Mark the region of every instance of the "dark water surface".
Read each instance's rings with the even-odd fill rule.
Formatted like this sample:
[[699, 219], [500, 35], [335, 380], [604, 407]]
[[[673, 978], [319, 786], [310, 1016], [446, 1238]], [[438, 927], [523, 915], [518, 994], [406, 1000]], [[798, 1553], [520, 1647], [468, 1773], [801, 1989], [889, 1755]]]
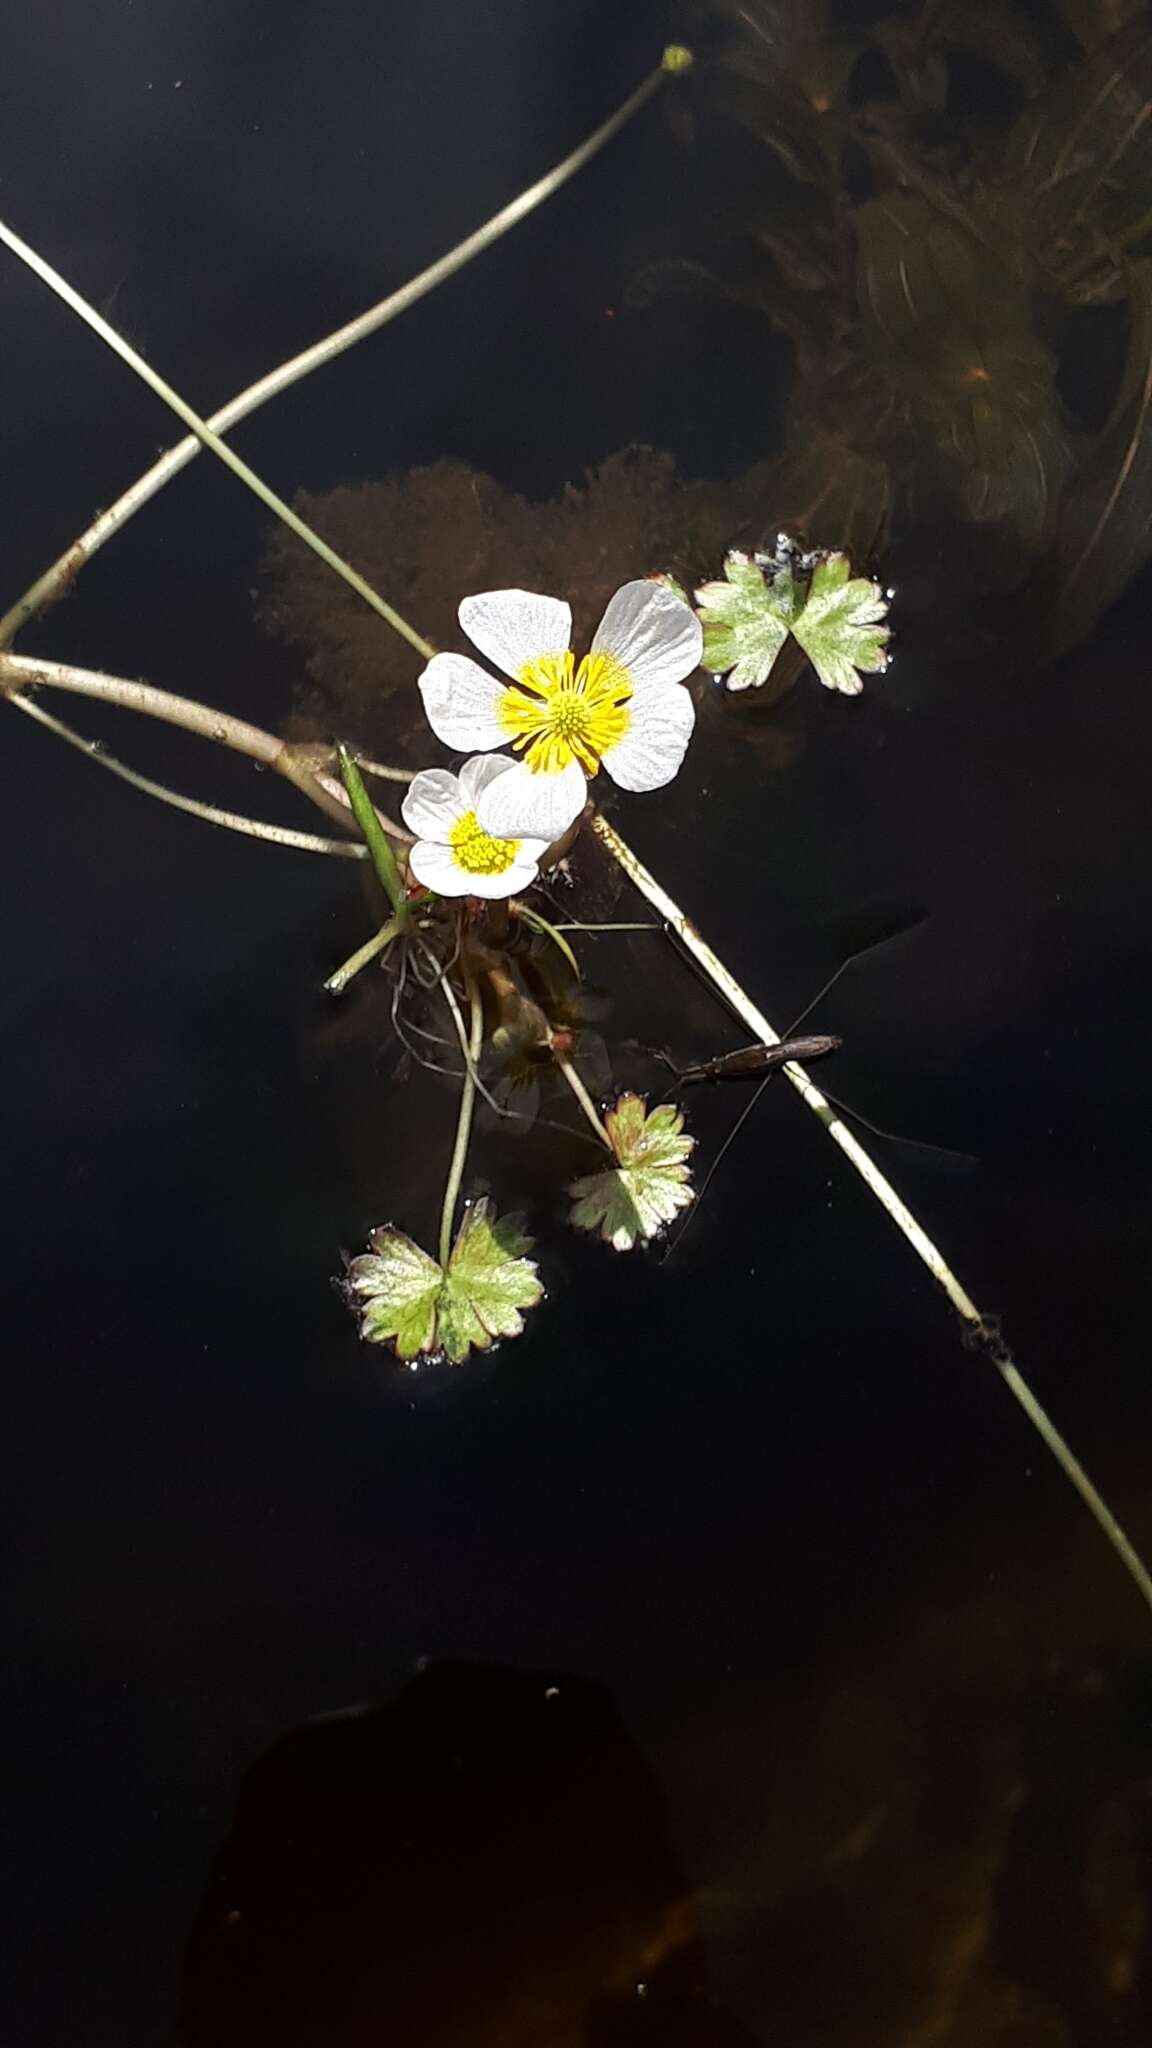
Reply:
[[[768, 1092], [673, 1262], [615, 1260], [540, 1221], [549, 1298], [524, 1340], [457, 1374], [411, 1376], [360, 1350], [329, 1276], [383, 1216], [431, 1229], [436, 1195], [395, 1184], [412, 1091], [384, 1089], [373, 1041], [334, 1033], [317, 986], [366, 927], [352, 870], [216, 834], [119, 787], [13, 714], [5, 720], [4, 1218], [7, 2020], [13, 2048], [138, 2048], [175, 2039], [182, 1959], [246, 1771], [302, 1724], [356, 1707], [382, 1711], [299, 1736], [264, 1769], [200, 1922], [185, 2012], [188, 2041], [717, 2042], [1099, 2048], [1147, 2040], [1152, 2000], [1152, 1621], [992, 1371], [967, 1354], [929, 1280], [782, 1083]], [[957, 667], [922, 559], [907, 583], [908, 627], [890, 675], [847, 704], [805, 683], [784, 708], [785, 767], [713, 704], [676, 788], [612, 814], [782, 1027], [870, 927], [929, 914], [850, 971], [819, 1016], [845, 1038], [834, 1085], [870, 1118], [980, 1162], [884, 1155], [1143, 1549], [1148, 1552], [1149, 952], [1147, 576], [1070, 659], [1045, 671]], [[487, 8], [73, 0], [9, 25], [2, 209], [204, 409], [428, 261], [577, 140], [645, 71], [668, 31], [663, 7], [507, 0]], [[323, 488], [452, 454], [546, 496], [630, 438], [669, 447], [689, 474], [727, 474], [772, 451], [780, 417], [771, 361], [745, 327], [692, 318], [656, 360], [615, 320], [630, 209], [677, 198], [660, 117], [651, 111], [553, 205], [440, 295], [244, 429], [243, 452], [280, 488]], [[180, 689], [276, 725], [303, 669], [252, 622], [264, 518], [229, 479], [202, 460], [111, 546], [25, 647]], [[9, 260], [2, 265], [4, 589], [14, 595], [172, 436], [158, 406]], [[622, 1031], [640, 985], [662, 1009], [651, 1030], [699, 1057], [742, 1038], [655, 936], [594, 956]], [[243, 766], [109, 717], [108, 742], [183, 787], [300, 823], [301, 811]], [[717, 1093], [693, 1111], [712, 1151], [745, 1098]], [[451, 1664], [387, 1707], [423, 1658]], [[735, 446], [733, 393], [761, 440]], [[539, 1721], [553, 1684], [566, 1720]]]

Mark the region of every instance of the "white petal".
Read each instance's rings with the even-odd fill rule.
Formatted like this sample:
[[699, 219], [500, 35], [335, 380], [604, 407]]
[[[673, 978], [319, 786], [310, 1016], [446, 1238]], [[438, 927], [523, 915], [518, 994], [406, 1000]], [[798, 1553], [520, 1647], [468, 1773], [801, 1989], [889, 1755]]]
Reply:
[[691, 695], [682, 685], [672, 685], [633, 697], [628, 707], [632, 719], [623, 739], [603, 754], [602, 765], [620, 787], [635, 792], [654, 790], [670, 782], [679, 770], [694, 726], [695, 710]]
[[568, 603], [543, 595], [514, 589], [483, 593], [465, 598], [459, 606], [459, 622], [475, 646], [507, 675], [518, 679], [525, 665], [547, 655], [562, 655], [569, 649], [571, 638], [571, 611]]
[[418, 680], [426, 712], [434, 733], [447, 745], [461, 752], [498, 747], [508, 738], [499, 721], [496, 709], [505, 687], [467, 656], [445, 653], [435, 655]]
[[536, 859], [525, 857], [523, 848], [507, 869], [499, 874], [471, 874], [461, 867], [448, 846], [419, 839], [408, 851], [409, 868], [414, 879], [443, 897], [476, 896], [495, 900], [519, 893], [536, 881], [538, 871]]
[[415, 776], [401, 805], [401, 813], [406, 825], [419, 838], [446, 841], [452, 827], [470, 806], [471, 799], [465, 802], [459, 779], [448, 770], [438, 768], [420, 772]]
[[592, 653], [609, 653], [629, 671], [635, 695], [655, 687], [679, 684], [699, 666], [703, 647], [702, 627], [690, 607], [661, 584], [642, 579], [626, 583], [611, 599], [592, 643]]
[[465, 800], [464, 809], [476, 809], [483, 790], [493, 781], [517, 765], [508, 755], [480, 754], [474, 756], [463, 764], [459, 772], [460, 787]]
[[586, 800], [586, 780], [580, 765], [574, 761], [558, 773], [536, 772], [522, 762], [514, 764], [510, 772], [493, 781], [486, 789], [476, 810], [481, 828], [498, 838], [536, 838], [548, 844], [560, 836], [581, 812]]
[[519, 857], [504, 873], [496, 875], [476, 875], [471, 877], [468, 893], [491, 900], [497, 900], [520, 894], [532, 885], [538, 878], [538, 866], [536, 861]]

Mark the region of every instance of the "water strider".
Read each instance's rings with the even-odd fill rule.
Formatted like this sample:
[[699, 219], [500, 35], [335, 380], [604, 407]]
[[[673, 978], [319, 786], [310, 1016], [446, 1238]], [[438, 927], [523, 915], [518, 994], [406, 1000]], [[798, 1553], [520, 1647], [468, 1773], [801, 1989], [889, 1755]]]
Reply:
[[760, 1075], [767, 1077], [776, 1069], [792, 1061], [809, 1061], [835, 1051], [843, 1042], [838, 1036], [827, 1034], [788, 1037], [774, 1044], [759, 1042], [679, 1069], [667, 1054], [662, 1052], [658, 1055], [671, 1070], [680, 1086]]

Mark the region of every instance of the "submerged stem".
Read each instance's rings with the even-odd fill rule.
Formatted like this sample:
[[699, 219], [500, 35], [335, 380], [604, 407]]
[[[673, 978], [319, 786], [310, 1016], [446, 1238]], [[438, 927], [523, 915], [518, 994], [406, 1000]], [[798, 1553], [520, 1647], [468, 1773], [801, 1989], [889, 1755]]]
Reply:
[[454, 1216], [465, 1164], [470, 1137], [476, 1089], [476, 1067], [481, 1045], [483, 1022], [482, 1004], [476, 984], [470, 981], [468, 987], [470, 1006], [470, 1026], [467, 1063], [465, 1068], [454, 1148], [442, 1207], [439, 1241], [439, 1261], [443, 1271], [447, 1271], [451, 1249]]
[[[1152, 1607], [1152, 1576], [1071, 1450], [1024, 1379], [998, 1335], [994, 1322], [982, 1313], [918, 1221], [853, 1133], [848, 1129], [799, 1063], [790, 1061], [781, 1070], [893, 1220], [962, 1318], [971, 1343], [987, 1356], [1048, 1447], [1125, 1566], [1145, 1601]], [[780, 1044], [779, 1035], [683, 912], [601, 814], [592, 817], [592, 830], [643, 896], [661, 916], [731, 1008], [765, 1045]]]
[[1152, 1576], [1124, 1531], [1065, 1440], [1056, 1428], [1004, 1347], [997, 1344], [994, 1334], [987, 1353], [1005, 1383], [1027, 1415], [1126, 1567], [1145, 1600], [1152, 1606]]

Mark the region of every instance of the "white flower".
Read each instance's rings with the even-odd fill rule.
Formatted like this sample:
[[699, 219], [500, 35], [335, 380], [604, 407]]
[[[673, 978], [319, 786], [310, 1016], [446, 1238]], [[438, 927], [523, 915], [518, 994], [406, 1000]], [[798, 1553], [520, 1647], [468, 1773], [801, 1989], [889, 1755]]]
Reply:
[[469, 657], [449, 653], [434, 655], [419, 682], [434, 733], [451, 748], [490, 750], [509, 743], [525, 758], [487, 786], [477, 807], [482, 826], [493, 835], [533, 834], [549, 844], [561, 835], [579, 814], [586, 800], [586, 779], [602, 765], [623, 789], [649, 791], [670, 783], [680, 767], [694, 724], [694, 705], [682, 682], [700, 664], [703, 631], [691, 607], [659, 583], [639, 580], [626, 583], [611, 599], [588, 653], [576, 669], [570, 648], [571, 610], [564, 601], [520, 590], [492, 591], [464, 599], [459, 608], [460, 623], [476, 647], [513, 681], [503, 684]]
[[507, 898], [529, 887], [537, 878], [539, 861], [550, 842], [536, 837], [496, 838], [481, 827], [476, 813], [484, 792], [516, 768], [507, 758], [479, 755], [464, 763], [458, 776], [444, 769], [423, 770], [415, 776], [401, 806], [404, 822], [418, 836], [407, 857], [414, 878], [441, 896], [476, 896], [494, 899]]

